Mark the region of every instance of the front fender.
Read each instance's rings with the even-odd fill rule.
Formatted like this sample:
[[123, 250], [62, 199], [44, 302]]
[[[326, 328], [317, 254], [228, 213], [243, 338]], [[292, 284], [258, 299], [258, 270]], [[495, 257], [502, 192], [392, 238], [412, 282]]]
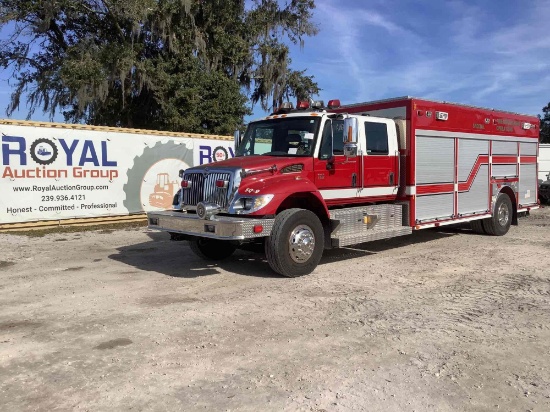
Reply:
[[293, 207], [299, 207], [313, 210], [318, 214], [322, 213], [328, 219], [329, 213], [325, 203], [315, 184], [308, 179], [301, 176], [291, 176], [282, 178], [278, 175], [277, 178], [265, 179], [250, 182], [240, 188], [238, 193], [242, 196], [256, 196], [264, 194], [272, 194], [274, 196], [270, 203], [261, 209], [255, 212], [250, 214], [251, 216], [268, 215], [276, 215], [281, 209], [285, 209]]

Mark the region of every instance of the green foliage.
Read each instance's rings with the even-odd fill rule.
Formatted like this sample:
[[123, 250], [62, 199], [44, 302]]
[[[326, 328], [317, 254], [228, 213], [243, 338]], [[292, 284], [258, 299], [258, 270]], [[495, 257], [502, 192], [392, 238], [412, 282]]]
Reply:
[[61, 111], [67, 121], [106, 125], [208, 133], [229, 133], [241, 124], [243, 116], [250, 112], [245, 91], [249, 92], [253, 104], [259, 102], [265, 110], [289, 97], [307, 97], [320, 91], [313, 77], [290, 68], [289, 49], [285, 41], [303, 45], [303, 37], [316, 34], [317, 29], [311, 22], [314, 0], [290, 0], [283, 7], [275, 0], [255, 0], [246, 7], [243, 0], [0, 0], [0, 26], [14, 27], [12, 37], [0, 44], [0, 66], [11, 71], [14, 88], [7, 115], [20, 107], [22, 95], [26, 95], [30, 118], [37, 108], [53, 115]]
[[540, 123], [540, 143], [550, 143], [550, 101], [549, 104], [545, 106], [542, 110], [544, 115], [542, 116], [539, 115]]

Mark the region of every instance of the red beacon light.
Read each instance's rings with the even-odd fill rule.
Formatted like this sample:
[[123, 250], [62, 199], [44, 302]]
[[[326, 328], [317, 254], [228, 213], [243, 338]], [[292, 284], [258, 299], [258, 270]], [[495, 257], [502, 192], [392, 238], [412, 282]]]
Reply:
[[335, 99], [333, 100], [329, 100], [328, 104], [328, 108], [331, 109], [335, 109], [340, 107], [341, 105], [340, 101], [339, 99]]
[[297, 104], [297, 109], [302, 110], [308, 109], [310, 106], [308, 101], [298, 101]]
[[182, 180], [181, 183], [181, 187], [184, 189], [190, 188], [191, 186], [191, 181], [187, 180]]

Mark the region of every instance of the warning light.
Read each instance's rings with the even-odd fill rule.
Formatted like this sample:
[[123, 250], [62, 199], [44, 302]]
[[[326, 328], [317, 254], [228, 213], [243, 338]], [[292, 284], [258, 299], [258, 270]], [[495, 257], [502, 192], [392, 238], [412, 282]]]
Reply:
[[328, 100], [328, 108], [331, 109], [339, 108], [341, 105], [340, 100], [338, 99]]
[[226, 180], [216, 180], [216, 187], [219, 188], [227, 188], [229, 182]]

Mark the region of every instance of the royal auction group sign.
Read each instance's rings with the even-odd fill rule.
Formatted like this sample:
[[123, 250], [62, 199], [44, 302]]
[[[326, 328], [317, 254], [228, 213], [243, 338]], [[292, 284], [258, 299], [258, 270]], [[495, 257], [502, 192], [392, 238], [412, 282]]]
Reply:
[[178, 136], [163, 136], [160, 132], [138, 133], [129, 130], [72, 128], [9, 124], [2, 122], [0, 129], [0, 224], [30, 221], [123, 215], [153, 210], [169, 209], [179, 186], [178, 171], [192, 166], [225, 159], [234, 155], [232, 141]]

